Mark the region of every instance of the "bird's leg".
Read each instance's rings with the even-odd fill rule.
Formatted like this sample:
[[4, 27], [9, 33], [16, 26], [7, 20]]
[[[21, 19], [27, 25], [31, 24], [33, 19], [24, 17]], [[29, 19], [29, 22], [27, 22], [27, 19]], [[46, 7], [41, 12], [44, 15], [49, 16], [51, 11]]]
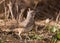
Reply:
[[18, 35], [20, 39], [21, 40], [22, 40], [21, 33], [20, 31], [18, 34]]
[[30, 40], [29, 36], [26, 34], [26, 37]]
[[21, 41], [22, 39], [21, 35], [20, 34], [19, 37]]
[[18, 35], [20, 39], [21, 40], [22, 40], [21, 33], [25, 30], [22, 28], [18, 28]]
[[30, 41], [30, 37], [26, 35], [26, 36]]

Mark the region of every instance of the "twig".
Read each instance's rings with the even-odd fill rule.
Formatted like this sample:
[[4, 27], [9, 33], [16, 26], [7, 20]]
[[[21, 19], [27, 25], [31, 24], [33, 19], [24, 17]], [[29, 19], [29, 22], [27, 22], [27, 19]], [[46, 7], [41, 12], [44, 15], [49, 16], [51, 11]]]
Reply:
[[6, 0], [2, 0], [1, 2], [0, 0], [0, 4], [1, 4]]
[[35, 3], [34, 10], [36, 8], [38, 4], [41, 0], [34, 0], [34, 5]]
[[60, 21], [59, 20], [60, 14], [60, 12], [59, 12], [56, 18], [56, 22]]
[[12, 4], [11, 1], [8, 5], [12, 18], [13, 19], [14, 18], [12, 10]]
[[[4, 17], [5, 16], [5, 12], [4, 12], [0, 14], [1, 15], [0, 18]], [[8, 14], [9, 10], [7, 11], [6, 12], [7, 16], [5, 17], [8, 18]]]
[[21, 17], [23, 17], [23, 13], [25, 10], [26, 9], [21, 9], [21, 12], [19, 16], [19, 21], [21, 22], [23, 18]]

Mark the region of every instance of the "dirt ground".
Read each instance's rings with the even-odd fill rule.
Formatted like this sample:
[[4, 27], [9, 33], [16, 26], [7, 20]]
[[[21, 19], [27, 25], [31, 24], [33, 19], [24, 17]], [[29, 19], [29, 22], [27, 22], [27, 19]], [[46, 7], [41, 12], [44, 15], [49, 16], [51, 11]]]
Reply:
[[[35, 30], [31, 30], [31, 31], [27, 33], [22, 33], [21, 35], [22, 39], [21, 41], [20, 37], [13, 32], [9, 32], [3, 31], [1, 31], [5, 29], [1, 28], [0, 33], [0, 41], [3, 43], [34, 43], [32, 42], [37, 43], [50, 43], [52, 37], [50, 37], [56, 34], [54, 33], [49, 33], [49, 31], [45, 29], [44, 30], [45, 24], [44, 25], [45, 21], [46, 20], [41, 21], [38, 21], [34, 23], [38, 24], [37, 31], [37, 33]], [[37, 39], [31, 38], [35, 35], [37, 35], [38, 38], [39, 36], [39, 35], [43, 37], [42, 39]], [[54, 22], [52, 22], [49, 24], [53, 23], [54, 25]]]

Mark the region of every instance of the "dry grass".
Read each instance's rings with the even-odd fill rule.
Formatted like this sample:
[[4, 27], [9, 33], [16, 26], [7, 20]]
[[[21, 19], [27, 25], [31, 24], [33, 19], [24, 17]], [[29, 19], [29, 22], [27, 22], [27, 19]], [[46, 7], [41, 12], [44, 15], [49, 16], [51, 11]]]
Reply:
[[[4, 9], [3, 9], [4, 10], [3, 13], [0, 13], [0, 32], [1, 34], [0, 34], [0, 40], [1, 40], [1, 43], [5, 43], [6, 42], [6, 43], [55, 43], [56, 42], [56, 43], [60, 43], [59, 38], [60, 37], [58, 33], [60, 32], [59, 30], [60, 30], [60, 12], [56, 14], [57, 15], [56, 18], [55, 18], [56, 20], [55, 21], [51, 18], [50, 20], [49, 18], [43, 20], [40, 20], [38, 19], [38, 21], [35, 20], [35, 23], [33, 19], [34, 19], [34, 16], [35, 16], [35, 18], [37, 17], [34, 14], [36, 13], [34, 10], [37, 9], [37, 6], [39, 4], [40, 0], [37, 1], [37, 0], [34, 0], [34, 4], [36, 5], [33, 7], [34, 10], [29, 10], [29, 11], [25, 9], [28, 9], [28, 8], [25, 8], [23, 7], [23, 9], [20, 9], [20, 12], [19, 12], [19, 6], [14, 3], [17, 3], [17, 2], [13, 3], [11, 1], [7, 3], [4, 3], [5, 2], [5, 0], [0, 0], [1, 2], [0, 2], [0, 5], [3, 3], [4, 3], [4, 7], [3, 7]], [[27, 14], [27, 17], [26, 18], [24, 17], [24, 12], [25, 12], [25, 10], [26, 10], [27, 13], [26, 13]], [[50, 17], [49, 14], [47, 14], [44, 12], [44, 9], [43, 12], [40, 13], [46, 14], [49, 17]], [[15, 14], [16, 13], [16, 15], [18, 15], [17, 18], [14, 17]], [[31, 29], [32, 24], [34, 25], [33, 28]], [[27, 30], [30, 29], [27, 33]], [[31, 12], [35, 12], [32, 14]], [[30, 2], [29, 2], [29, 5], [30, 5]], [[13, 5], [16, 7], [13, 7]], [[28, 4], [27, 7], [29, 7]], [[14, 10], [12, 8], [15, 8]], [[43, 9], [45, 8], [43, 7]], [[48, 11], [48, 9], [46, 11]], [[29, 28], [27, 26], [29, 26]], [[26, 31], [25, 33], [24, 31]], [[56, 38], [56, 40], [54, 40]], [[40, 11], [38, 10], [38, 11]], [[50, 13], [50, 11], [49, 12]], [[13, 13], [13, 12], [15, 12]], [[43, 17], [42, 18], [43, 19]], [[57, 35], [58, 34], [58, 36]], [[57, 38], [57, 37], [59, 37]], [[26, 0], [25, 1], [26, 1]], [[29, 0], [30, 1], [30, 0]], [[43, 2], [43, 1], [42, 2]], [[55, 2], [55, 1], [54, 1]], [[48, 3], [49, 4], [49, 3]], [[5, 5], [6, 4], [6, 5]], [[45, 4], [44, 4], [45, 5]], [[50, 5], [49, 5], [50, 6]], [[32, 7], [32, 6], [31, 6]], [[56, 9], [55, 10], [56, 10]], [[16, 11], [15, 11], [16, 10]], [[55, 12], [55, 11], [54, 11]], [[37, 13], [38, 14], [38, 13]], [[18, 14], [19, 14], [19, 15]], [[45, 16], [45, 15], [44, 15]], [[52, 15], [53, 16], [53, 15]], [[38, 17], [38, 16], [37, 16]], [[40, 16], [39, 16], [40, 17]], [[33, 22], [33, 23], [32, 22]], [[30, 25], [31, 25], [31, 26]], [[22, 39], [21, 38], [22, 38]], [[20, 39], [21, 39], [21, 40]]]

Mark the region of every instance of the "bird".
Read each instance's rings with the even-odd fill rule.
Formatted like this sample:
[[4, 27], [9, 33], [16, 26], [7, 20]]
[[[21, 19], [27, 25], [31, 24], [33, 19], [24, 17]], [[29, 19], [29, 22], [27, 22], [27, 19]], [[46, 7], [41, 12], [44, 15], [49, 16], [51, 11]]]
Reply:
[[27, 16], [25, 20], [21, 22], [19, 20], [19, 28], [16, 28], [12, 30], [16, 33], [19, 33], [17, 35], [21, 38], [20, 34], [21, 36], [21, 33], [25, 32], [29, 32], [31, 29], [32, 31], [32, 29], [34, 25], [34, 19], [35, 15], [34, 10], [30, 10], [30, 8], [28, 12], [27, 11]]

